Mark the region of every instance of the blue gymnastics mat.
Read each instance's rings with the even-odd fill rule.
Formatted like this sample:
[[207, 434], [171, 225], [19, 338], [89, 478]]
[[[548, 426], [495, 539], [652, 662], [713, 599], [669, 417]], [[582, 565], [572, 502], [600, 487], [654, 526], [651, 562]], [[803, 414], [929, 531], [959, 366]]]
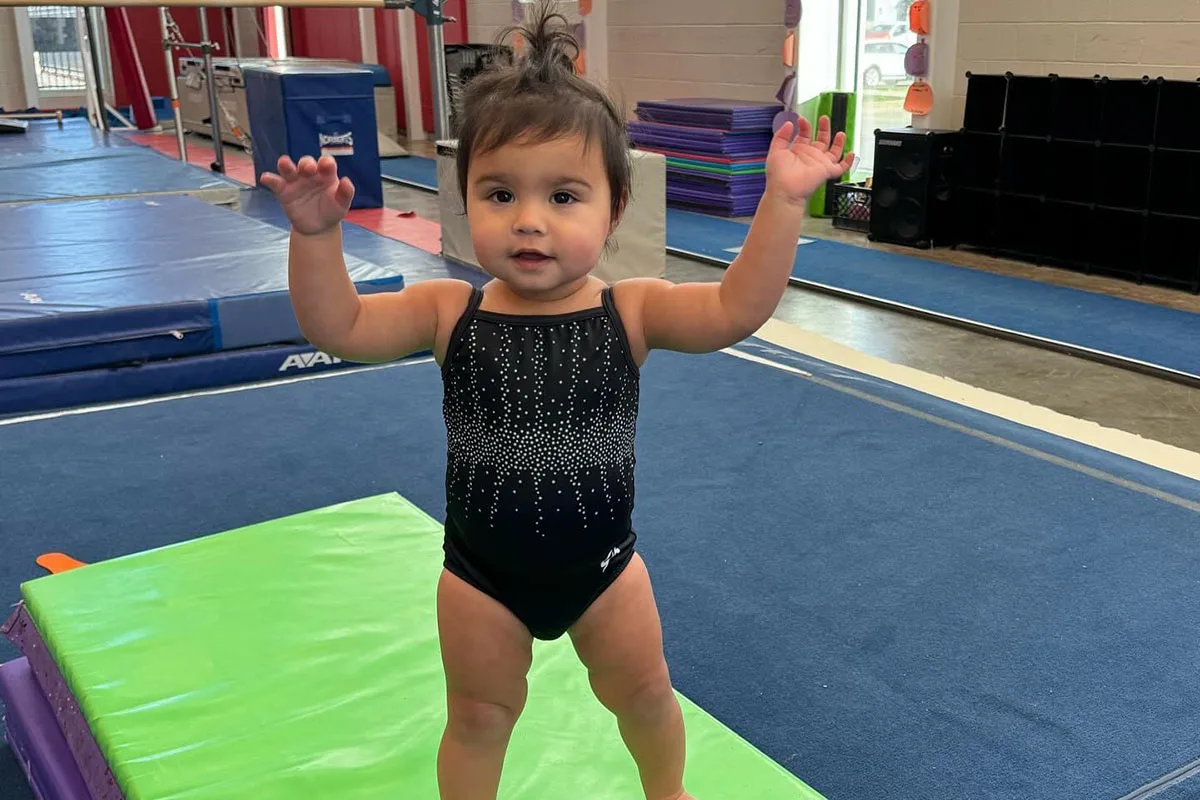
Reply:
[[[189, 197], [165, 197], [152, 200], [115, 200], [0, 206], [0, 381], [273, 344], [303, 342], [287, 293], [288, 233], [276, 227]], [[348, 271], [359, 289], [366, 292], [401, 288], [404, 284], [402, 262], [379, 266], [348, 256]]]
[[[1200, 731], [1200, 688], [1193, 676], [1200, 646], [1187, 632], [1200, 627], [1194, 588], [1199, 568], [1200, 483], [835, 366], [748, 341], [738, 350], [808, 374], [798, 374], [722, 353], [700, 356], [656, 352], [643, 369], [636, 523], [664, 621], [667, 655], [679, 690], [830, 800], [1054, 800], [1129, 796], [1195, 762]], [[5, 488], [5, 528], [15, 531], [0, 562], [0, 603], [17, 602], [19, 583], [41, 574], [33, 559], [51, 549], [93, 562], [358, 498], [398, 490], [438, 520], [444, 519], [444, 434], [438, 367], [428, 359], [303, 382], [0, 426], [0, 485]], [[1199, 776], [1179, 785], [1171, 800], [1197, 796]]]
[[[1159, 368], [1200, 382], [1200, 314], [1019, 278], [999, 275], [919, 258], [815, 239], [798, 248], [792, 273], [793, 282], [814, 284], [950, 318], [983, 325]], [[667, 212], [667, 251], [727, 266], [733, 261], [749, 230], [747, 224], [669, 208]]]
[[0, 160], [0, 205], [102, 198], [189, 195], [217, 204], [232, 204], [237, 202], [242, 186], [224, 176], [164, 156], [147, 147], [110, 147], [64, 153], [39, 151]]
[[415, 156], [383, 158], [380, 162], [382, 176], [391, 181], [431, 191], [438, 192], [437, 171], [436, 161], [427, 157]]
[[38, 154], [49, 156], [86, 153], [98, 154], [102, 151], [118, 148], [127, 149], [136, 145], [118, 134], [100, 132], [83, 119], [66, 119], [61, 129], [54, 121], [30, 120], [26, 132], [22, 134], [0, 136], [0, 165], [9, 162], [32, 159]]

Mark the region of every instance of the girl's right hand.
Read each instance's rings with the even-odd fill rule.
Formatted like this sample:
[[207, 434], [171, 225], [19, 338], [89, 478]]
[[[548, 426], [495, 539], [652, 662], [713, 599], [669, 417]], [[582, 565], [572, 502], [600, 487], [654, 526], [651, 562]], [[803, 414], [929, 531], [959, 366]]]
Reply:
[[354, 195], [354, 187], [348, 178], [338, 179], [336, 160], [330, 156], [324, 156], [318, 161], [309, 156], [303, 156], [297, 165], [286, 154], [278, 160], [279, 174], [264, 172], [260, 182], [277, 196], [294, 229], [300, 233], [310, 235], [323, 233], [336, 227], [346, 215]]

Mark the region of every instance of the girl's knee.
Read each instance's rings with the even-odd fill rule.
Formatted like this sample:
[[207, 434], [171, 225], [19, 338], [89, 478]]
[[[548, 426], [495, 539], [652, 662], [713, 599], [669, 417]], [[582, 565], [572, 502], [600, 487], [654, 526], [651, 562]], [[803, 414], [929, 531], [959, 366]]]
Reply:
[[447, 728], [454, 738], [463, 744], [485, 746], [507, 742], [514, 728], [522, 709], [509, 707], [504, 705], [462, 697], [451, 696], [448, 703], [448, 715]]
[[607, 681], [593, 677], [593, 688], [599, 700], [607, 709], [620, 718], [653, 721], [678, 712], [678, 702], [665, 664], [632, 681]]

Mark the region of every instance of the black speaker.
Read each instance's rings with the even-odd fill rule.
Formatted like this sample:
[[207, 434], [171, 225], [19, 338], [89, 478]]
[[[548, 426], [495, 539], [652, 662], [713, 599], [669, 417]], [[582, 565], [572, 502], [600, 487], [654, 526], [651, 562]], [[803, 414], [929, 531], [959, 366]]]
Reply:
[[871, 213], [869, 238], [874, 241], [926, 248], [957, 243], [953, 191], [956, 155], [961, 135], [959, 131], [905, 129], [876, 130]]

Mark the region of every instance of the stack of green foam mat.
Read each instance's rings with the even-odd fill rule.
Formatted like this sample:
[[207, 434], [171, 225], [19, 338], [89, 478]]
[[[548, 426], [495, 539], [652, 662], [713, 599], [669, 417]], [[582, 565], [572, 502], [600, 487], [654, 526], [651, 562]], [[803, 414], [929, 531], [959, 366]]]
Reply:
[[[401, 497], [391, 494], [357, 500], [33, 580], [22, 587], [24, 599], [127, 798], [154, 799], [301, 798], [436, 798], [436, 753], [445, 717], [444, 685], [436, 632], [435, 591], [441, 565], [441, 525]], [[638, 777], [610, 716], [591, 695], [585, 673], [566, 638], [536, 647], [528, 705], [514, 736], [501, 790], [501, 798], [587, 797], [591, 800], [629, 800], [640, 796]], [[821, 800], [818, 794], [684, 698], [689, 734], [688, 786], [700, 800]]]
[[[853, 93], [828, 91], [820, 94], [801, 104], [797, 110], [798, 115], [809, 121], [815, 131], [821, 115], [830, 117], [832, 134], [842, 131], [846, 132], [847, 147], [852, 148], [855, 142], [857, 109], [857, 96]], [[839, 180], [828, 181], [809, 198], [808, 210], [809, 216], [821, 218], [834, 216], [833, 195], [832, 188]]]

